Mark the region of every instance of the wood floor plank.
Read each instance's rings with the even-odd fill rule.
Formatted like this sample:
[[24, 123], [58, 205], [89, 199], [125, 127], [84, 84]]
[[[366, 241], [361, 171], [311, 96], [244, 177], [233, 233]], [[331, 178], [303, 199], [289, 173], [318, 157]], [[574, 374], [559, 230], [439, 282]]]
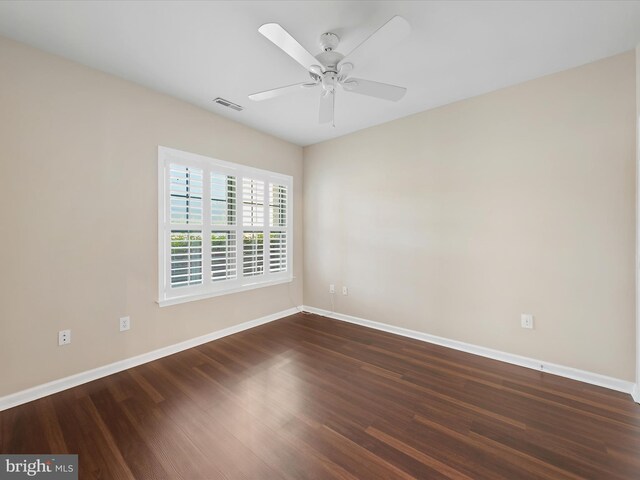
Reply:
[[424, 464], [430, 467], [449, 478], [455, 478], [465, 480], [473, 480], [472, 477], [466, 475], [443, 462], [411, 446], [406, 444], [374, 427], [370, 427], [365, 431], [369, 434], [395, 448], [403, 452]]
[[539, 480], [586, 479], [623, 480], [640, 478], [640, 407], [626, 394], [367, 328], [310, 314], [296, 314], [0, 413], [0, 452], [5, 453], [78, 453], [81, 479], [162, 479], [213, 480], [310, 479], [373, 480], [382, 479]]
[[100, 392], [91, 393], [90, 397], [97, 413], [100, 417], [103, 428], [107, 429], [118, 454], [126, 464], [135, 478], [167, 478], [168, 474], [162, 467], [156, 455], [143, 440], [121, 407], [120, 403], [108, 388]]

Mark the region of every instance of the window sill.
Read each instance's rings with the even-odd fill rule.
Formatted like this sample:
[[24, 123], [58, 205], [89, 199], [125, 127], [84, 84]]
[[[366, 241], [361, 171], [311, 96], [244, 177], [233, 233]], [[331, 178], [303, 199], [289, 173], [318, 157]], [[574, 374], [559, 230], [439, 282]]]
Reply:
[[223, 290], [180, 296], [163, 299], [156, 302], [160, 307], [163, 307], [180, 304], [199, 300], [236, 293], [253, 290], [259, 288], [278, 285], [292, 282], [295, 277], [290, 277], [282, 279], [266, 281]]

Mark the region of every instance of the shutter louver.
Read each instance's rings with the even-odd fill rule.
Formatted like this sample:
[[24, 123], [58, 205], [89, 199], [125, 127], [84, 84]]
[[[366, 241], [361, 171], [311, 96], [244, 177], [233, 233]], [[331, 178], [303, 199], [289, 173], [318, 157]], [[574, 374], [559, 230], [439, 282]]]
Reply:
[[170, 167], [170, 218], [172, 224], [201, 225], [203, 220], [203, 205], [202, 201], [203, 193], [203, 173], [201, 169], [172, 164]]
[[211, 221], [212, 225], [221, 226], [232, 226], [236, 225], [236, 177], [217, 173], [211, 173]]
[[269, 209], [270, 227], [281, 227], [283, 228], [287, 226], [287, 208], [288, 194], [287, 187], [285, 186], [274, 184], [269, 184]]
[[237, 277], [236, 262], [237, 249], [236, 242], [236, 233], [231, 231], [213, 231], [211, 235], [211, 277], [213, 281], [233, 279]]
[[283, 231], [284, 232], [271, 232], [270, 239], [269, 269], [271, 273], [286, 271], [287, 269], [287, 233]]
[[287, 234], [288, 191], [287, 186], [271, 183], [269, 185], [269, 225], [271, 228], [269, 239], [269, 269], [270, 273], [282, 272], [287, 270], [288, 249]]
[[264, 236], [263, 232], [244, 232], [243, 237], [243, 276], [253, 276], [262, 274], [264, 270]]
[[182, 230], [171, 230], [170, 269], [170, 277], [171, 287], [182, 287], [190, 285], [202, 284], [202, 235], [200, 231]]
[[264, 226], [264, 194], [265, 182], [263, 181], [245, 177], [243, 180], [243, 225], [250, 227], [260, 227]]

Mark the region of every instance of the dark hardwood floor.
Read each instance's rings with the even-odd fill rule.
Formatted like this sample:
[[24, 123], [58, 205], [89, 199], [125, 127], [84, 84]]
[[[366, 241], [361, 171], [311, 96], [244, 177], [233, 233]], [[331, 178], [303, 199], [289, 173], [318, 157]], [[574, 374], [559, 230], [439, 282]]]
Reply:
[[485, 479], [640, 479], [640, 408], [628, 395], [314, 315], [299, 314], [213, 342], [0, 413], [0, 448], [2, 453], [79, 453], [81, 479], [280, 479]]

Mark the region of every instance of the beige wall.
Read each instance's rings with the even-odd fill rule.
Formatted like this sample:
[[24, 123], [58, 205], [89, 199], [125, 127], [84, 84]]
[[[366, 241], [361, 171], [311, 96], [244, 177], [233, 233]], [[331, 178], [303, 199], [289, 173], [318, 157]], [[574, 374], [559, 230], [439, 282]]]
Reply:
[[[304, 304], [331, 310], [330, 283], [349, 286], [349, 296], [335, 295], [335, 311], [628, 380], [635, 379], [634, 259], [635, 253], [635, 55], [631, 52], [406, 118], [304, 149], [305, 259]], [[536, 328], [532, 331], [520, 328], [520, 313], [534, 313]]]
[[[331, 310], [328, 283], [349, 286], [349, 296], [335, 295], [336, 311], [630, 380], [634, 377], [634, 199], [635, 74], [633, 52], [376, 127], [304, 149], [305, 160], [305, 304]], [[302, 149], [150, 90], [0, 37], [0, 225], [3, 241], [0, 250], [0, 396], [302, 304], [302, 233]], [[158, 144], [293, 175], [295, 187], [294, 283], [163, 308], [157, 307], [157, 149]], [[518, 327], [522, 311], [536, 315], [536, 330], [528, 331]], [[72, 328], [73, 344], [57, 347], [57, 331]], [[117, 319], [130, 314], [133, 329], [120, 334]]]
[[[0, 396], [286, 309], [302, 304], [302, 149], [161, 94], [0, 37], [0, 228], [2, 233], [0, 291]], [[162, 145], [288, 174], [294, 176], [294, 273], [297, 278], [293, 283], [163, 308], [157, 307], [157, 145]], [[57, 347], [57, 331], [64, 328], [72, 329], [72, 345]], [[130, 314], [133, 328], [124, 334], [118, 331], [118, 317]]]

